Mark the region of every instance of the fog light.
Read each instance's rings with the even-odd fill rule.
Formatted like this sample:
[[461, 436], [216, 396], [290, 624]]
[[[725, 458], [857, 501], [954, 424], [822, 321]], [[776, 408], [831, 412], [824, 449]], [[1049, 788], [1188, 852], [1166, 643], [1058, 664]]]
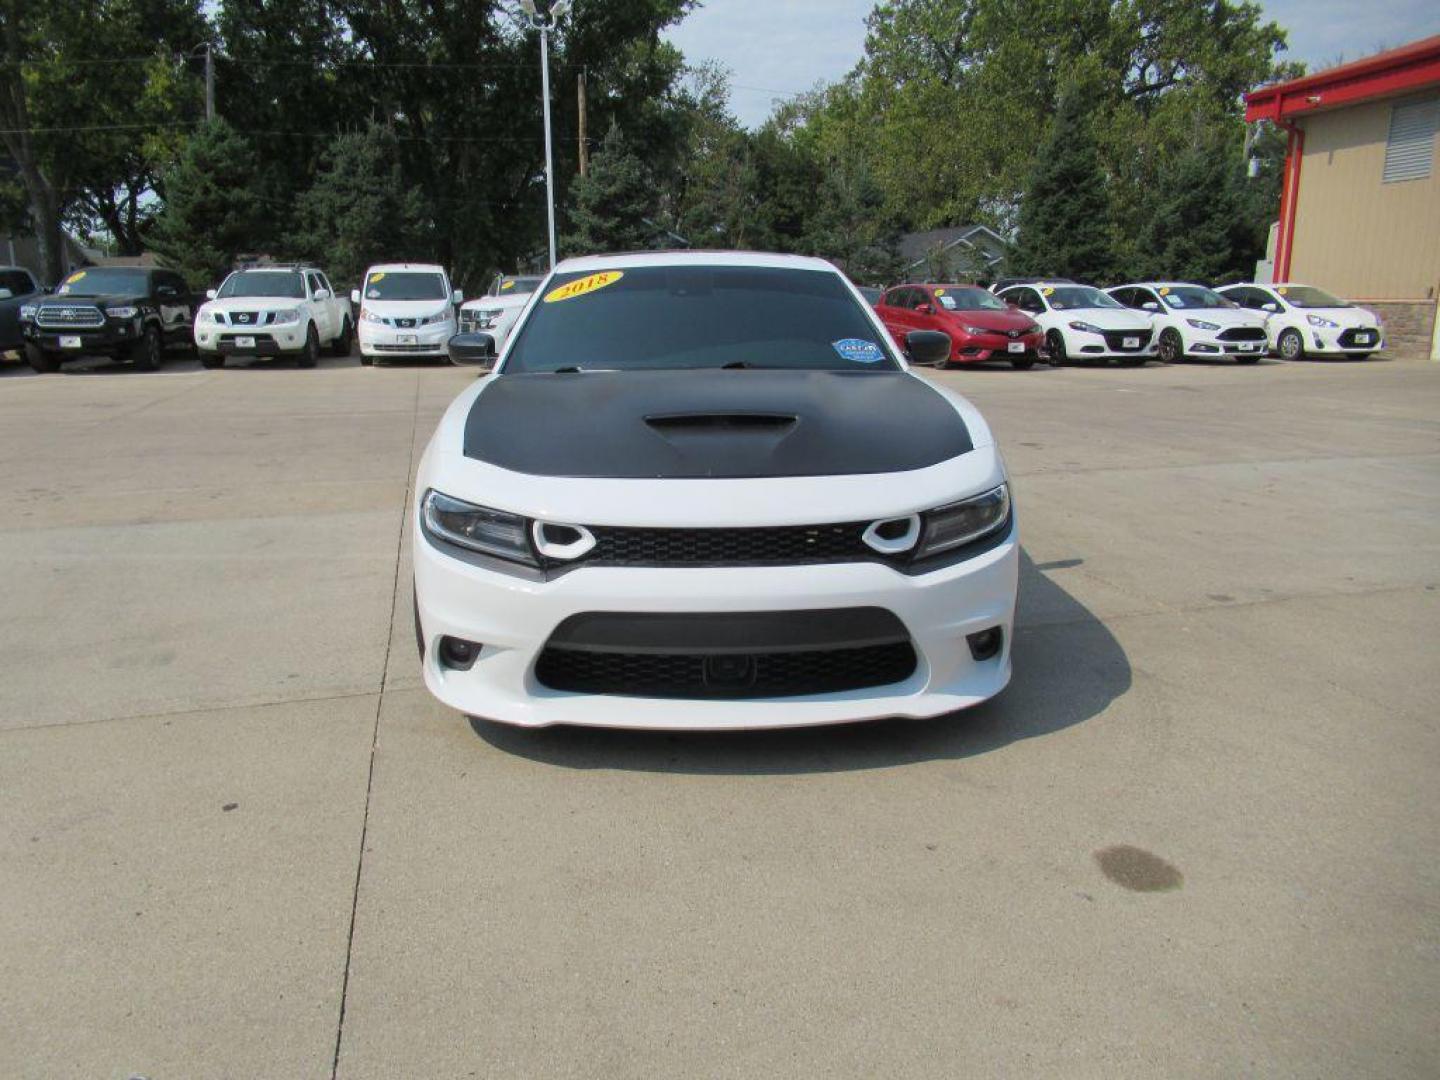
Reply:
[[999, 654], [1003, 645], [1003, 630], [999, 627], [993, 627], [967, 636], [967, 642], [973, 658], [977, 661], [984, 661], [992, 658]]
[[482, 649], [480, 644], [449, 636], [443, 636], [439, 644], [439, 656], [443, 666], [450, 669], [460, 671], [470, 670]]

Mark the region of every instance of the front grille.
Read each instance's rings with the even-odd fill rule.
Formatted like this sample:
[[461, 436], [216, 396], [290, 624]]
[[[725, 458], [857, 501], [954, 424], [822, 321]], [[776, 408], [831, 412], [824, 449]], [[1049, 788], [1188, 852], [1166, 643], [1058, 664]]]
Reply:
[[416, 318], [394, 318], [392, 321], [395, 326], [401, 328], [413, 328], [417, 323]]
[[434, 343], [428, 344], [423, 344], [413, 345], [377, 344], [369, 346], [378, 352], [409, 353], [424, 352], [438, 352], [443, 349], [443, 345]]
[[806, 526], [734, 528], [662, 528], [592, 527], [596, 544], [584, 561], [614, 565], [782, 565], [858, 561], [878, 557], [861, 539], [867, 522]]
[[251, 311], [244, 312], [236, 311], [229, 314], [230, 325], [245, 326], [257, 326], [269, 321], [267, 313]]
[[40, 328], [63, 329], [82, 327], [99, 327], [104, 325], [105, 317], [98, 307], [91, 305], [42, 305], [36, 313], [36, 323]]
[[1375, 346], [1379, 340], [1379, 333], [1376, 329], [1362, 328], [1352, 328], [1344, 331], [1340, 334], [1338, 340], [1341, 347], [1352, 348], [1368, 346]]
[[[1152, 332], [1148, 329], [1131, 331], [1104, 331], [1103, 335], [1107, 346], [1111, 351], [1120, 352], [1136, 352], [1141, 351], [1148, 346]], [[1130, 346], [1125, 345], [1126, 339], [1138, 342], [1138, 345]]]
[[1007, 337], [1014, 339], [1021, 337], [1023, 332], [1017, 329], [1013, 329], [1008, 331], [1007, 332]]
[[459, 329], [461, 333], [471, 333], [481, 330], [481, 319], [478, 312], [463, 310], [460, 313]]
[[537, 660], [536, 677], [543, 685], [557, 691], [642, 697], [735, 699], [827, 694], [889, 685], [907, 680], [916, 670], [916, 654], [908, 641], [850, 648], [758, 653], [738, 658], [746, 674], [741, 681], [714, 678], [715, 657], [694, 653], [612, 653], [547, 647]]
[[1259, 327], [1240, 327], [1224, 330], [1217, 336], [1220, 341], [1248, 342], [1263, 341], [1267, 338], [1266, 331]]

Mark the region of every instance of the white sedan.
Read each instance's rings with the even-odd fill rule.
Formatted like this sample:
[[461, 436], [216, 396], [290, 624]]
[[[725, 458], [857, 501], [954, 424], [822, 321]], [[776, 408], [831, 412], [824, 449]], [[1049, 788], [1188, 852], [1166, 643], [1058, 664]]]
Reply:
[[1285, 360], [1299, 360], [1308, 355], [1327, 356], [1345, 356], [1362, 359], [1384, 347], [1383, 328], [1374, 312], [1343, 301], [1318, 288], [1299, 284], [1235, 284], [1216, 290], [1225, 298], [1265, 318], [1270, 348]]
[[[875, 312], [834, 266], [818, 259], [760, 253], [654, 253], [569, 260], [548, 276], [490, 373], [463, 391], [444, 415], [419, 464], [413, 520], [416, 629], [425, 684], [439, 700], [464, 713], [531, 728], [559, 724], [684, 730], [795, 727], [887, 717], [937, 717], [991, 698], [1008, 683], [1020, 548], [1006, 472], [988, 425], [965, 398], [912, 374]], [[932, 363], [950, 350], [947, 335], [917, 330], [905, 343], [917, 362]], [[493, 339], [476, 333], [452, 340], [451, 357], [460, 362], [492, 356]]]
[[997, 295], [1029, 315], [1045, 333], [1045, 345], [1050, 363], [1057, 365], [1078, 361], [1103, 361], [1114, 359], [1130, 367], [1142, 364], [1155, 353], [1154, 336], [1148, 316], [1130, 310], [1102, 291], [1090, 286], [1059, 282], [1040, 282], [1013, 286], [1000, 290]]
[[1148, 316], [1157, 335], [1157, 355], [1162, 362], [1173, 363], [1185, 358], [1214, 359], [1229, 357], [1246, 364], [1256, 364], [1268, 349], [1264, 318], [1257, 313], [1240, 308], [1214, 291], [1196, 284], [1176, 282], [1147, 282], [1114, 287], [1105, 291], [1119, 302]]

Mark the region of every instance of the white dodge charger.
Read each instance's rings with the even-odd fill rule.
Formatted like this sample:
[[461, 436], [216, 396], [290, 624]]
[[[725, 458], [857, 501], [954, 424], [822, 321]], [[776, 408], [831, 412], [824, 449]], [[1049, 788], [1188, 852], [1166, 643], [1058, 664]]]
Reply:
[[[555, 269], [507, 342], [494, 368], [453, 401], [421, 458], [413, 523], [416, 630], [426, 685], [441, 701], [467, 714], [530, 727], [560, 724], [687, 730], [804, 726], [887, 717], [933, 717], [982, 702], [1009, 681], [1019, 544], [1005, 467], [986, 422], [965, 398], [912, 374], [874, 311], [834, 266], [818, 259], [744, 253], [655, 253], [570, 260]], [[922, 364], [949, 352], [946, 335], [917, 330], [906, 338], [906, 351]], [[451, 340], [457, 362], [486, 358], [493, 341], [474, 333]]]

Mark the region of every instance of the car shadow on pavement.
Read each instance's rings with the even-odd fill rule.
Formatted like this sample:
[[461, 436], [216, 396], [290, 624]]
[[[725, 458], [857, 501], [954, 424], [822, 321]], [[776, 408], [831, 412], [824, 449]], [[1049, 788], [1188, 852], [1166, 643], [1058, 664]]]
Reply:
[[965, 758], [1082, 723], [1100, 713], [1131, 687], [1131, 669], [1122, 647], [1104, 624], [1048, 575], [1078, 566], [1081, 560], [1068, 558], [1039, 568], [1022, 549], [1019, 608], [1013, 654], [1014, 674], [1010, 685], [1000, 696], [972, 709], [922, 721], [900, 719], [844, 725], [752, 732], [653, 732], [565, 727], [522, 729], [472, 717], [469, 722], [476, 735], [500, 751], [563, 768], [716, 774], [758, 775], [848, 771]]

